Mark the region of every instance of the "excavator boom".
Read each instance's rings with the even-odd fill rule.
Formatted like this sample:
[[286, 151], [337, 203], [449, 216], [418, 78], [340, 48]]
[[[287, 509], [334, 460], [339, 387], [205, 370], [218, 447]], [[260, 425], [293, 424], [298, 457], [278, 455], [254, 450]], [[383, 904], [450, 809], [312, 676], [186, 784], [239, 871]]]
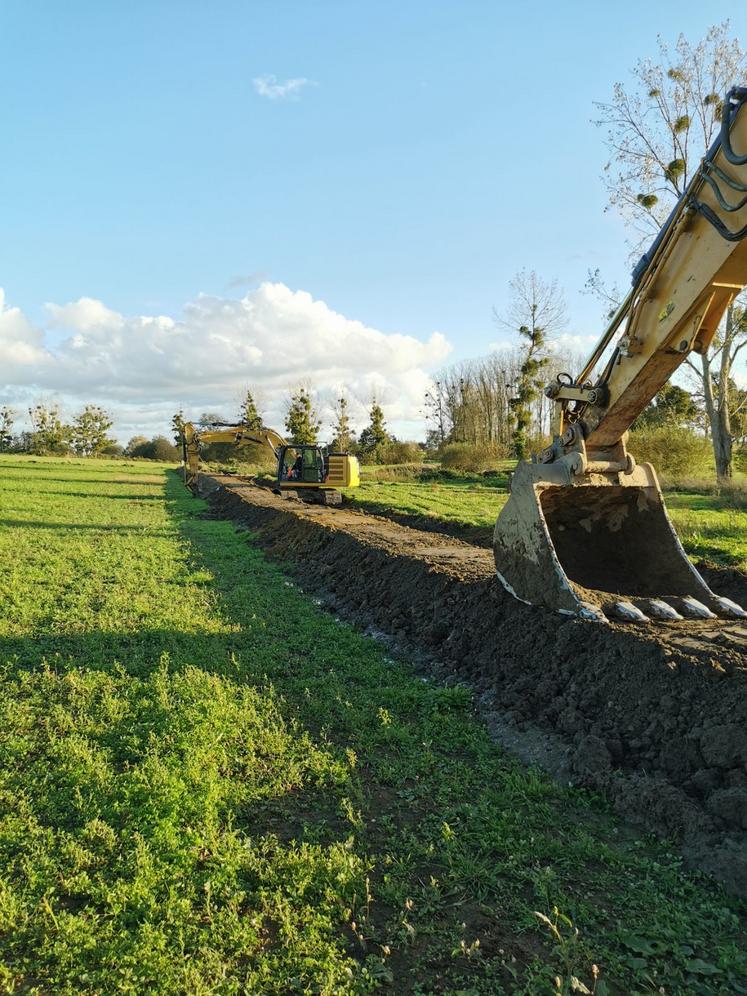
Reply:
[[192, 489], [196, 488], [199, 476], [199, 461], [200, 445], [214, 442], [231, 443], [252, 443], [269, 446], [276, 458], [281, 447], [288, 445], [285, 439], [274, 430], [269, 428], [235, 424], [217, 424], [204, 428], [197, 428], [192, 422], [186, 422], [182, 428], [183, 457], [186, 486]]
[[[705, 354], [727, 309], [747, 281], [747, 88], [734, 88], [725, 99], [720, 133], [652, 246], [634, 270], [632, 288], [576, 379], [564, 376], [545, 391], [557, 403], [553, 443], [529, 462], [519, 464], [512, 480], [511, 495], [495, 526], [494, 549], [498, 574], [507, 588], [522, 600], [605, 621], [609, 616], [637, 621], [747, 615], [738, 605], [714, 595], [688, 560], [667, 515], [654, 469], [648, 464], [637, 466], [626, 446], [628, 428], [690, 353]], [[599, 373], [594, 372], [611, 348], [611, 354]]]

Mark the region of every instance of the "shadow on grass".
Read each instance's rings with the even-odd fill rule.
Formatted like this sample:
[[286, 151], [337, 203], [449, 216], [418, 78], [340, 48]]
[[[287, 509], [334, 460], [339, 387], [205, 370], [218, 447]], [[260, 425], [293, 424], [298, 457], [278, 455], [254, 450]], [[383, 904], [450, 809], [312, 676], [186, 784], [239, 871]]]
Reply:
[[[163, 502], [163, 494], [122, 493], [114, 490], [90, 491], [75, 491], [61, 488], [48, 490], [35, 488], [33, 492], [34, 496], [40, 495], [52, 497], [74, 497], [89, 500], [102, 501], [100, 500]], [[111, 482], [111, 489], [117, 488], [117, 482]], [[69, 481], [66, 483], [79, 483], [76, 481]], [[128, 481], [128, 485], [136, 482]], [[150, 486], [144, 483], [144, 487]]]
[[[119, 479], [113, 479], [111, 473], [95, 478], [74, 476], [62, 477], [43, 475], [43, 483], [80, 484], [106, 485], [108, 487], [115, 487], [122, 483], [122, 478], [126, 478], [126, 484], [152, 487], [153, 485], [163, 483], [160, 475], [149, 469], [148, 473], [139, 474], [132, 472], [124, 471], [119, 474]], [[0, 464], [0, 478], [3, 482], [14, 481], [23, 484], [28, 488], [29, 482], [28, 475], [24, 473], [19, 475], [7, 474]], [[59, 494], [65, 493], [61, 490], [50, 493]], [[33, 493], [40, 493], [34, 486]], [[39, 470], [44, 468], [33, 468]]]
[[56, 634], [52, 632], [41, 632], [35, 636], [7, 636], [0, 638], [0, 661], [8, 663], [20, 670], [32, 670], [45, 665], [58, 672], [62, 672], [79, 668], [109, 670], [119, 666], [127, 673], [137, 677], [147, 676], [158, 664], [160, 657], [166, 652], [172, 660], [174, 670], [193, 665], [207, 671], [216, 671], [224, 674], [233, 648], [225, 647], [225, 634], [186, 632], [176, 630], [143, 628], [135, 631], [111, 631], [99, 630], [78, 634]]
[[46, 530], [50, 530], [94, 532], [114, 532], [126, 534], [157, 536], [172, 535], [164, 531], [154, 530], [147, 525], [137, 526], [116, 525], [103, 523], [93, 524], [62, 522], [38, 521], [6, 518], [0, 520], [0, 527]]

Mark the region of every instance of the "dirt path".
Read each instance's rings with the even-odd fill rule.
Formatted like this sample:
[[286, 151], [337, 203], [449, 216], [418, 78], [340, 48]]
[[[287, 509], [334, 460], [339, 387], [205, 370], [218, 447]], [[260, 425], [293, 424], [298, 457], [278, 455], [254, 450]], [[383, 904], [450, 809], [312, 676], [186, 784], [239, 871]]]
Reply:
[[738, 622], [651, 624], [637, 627], [593, 624], [520, 604], [506, 594], [496, 578], [491, 551], [443, 534], [409, 528], [385, 518], [346, 509], [334, 509], [281, 500], [268, 491], [216, 476], [204, 482], [218, 489], [210, 496], [212, 513], [248, 525], [271, 556], [290, 562], [304, 589], [324, 597], [340, 614], [366, 627], [376, 627], [409, 653], [418, 655], [441, 680], [462, 680], [476, 690], [481, 707], [502, 741], [526, 759], [532, 759], [567, 779], [602, 790], [624, 816], [659, 832], [678, 836], [690, 861], [722, 878], [732, 890], [747, 896], [747, 626]]

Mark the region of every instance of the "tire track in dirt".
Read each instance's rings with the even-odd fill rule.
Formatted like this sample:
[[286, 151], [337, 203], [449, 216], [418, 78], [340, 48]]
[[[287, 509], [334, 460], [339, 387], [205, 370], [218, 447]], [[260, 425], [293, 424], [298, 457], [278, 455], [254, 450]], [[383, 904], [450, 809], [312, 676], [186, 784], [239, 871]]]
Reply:
[[[633, 822], [678, 839], [689, 862], [719, 877], [732, 892], [747, 894], [747, 626], [727, 621], [628, 626], [594, 624], [518, 603], [507, 594], [496, 579], [491, 551], [443, 534], [412, 529], [380, 516], [289, 501], [230, 477], [204, 477], [212, 514], [248, 526], [269, 555], [289, 564], [305, 590], [321, 596], [345, 618], [381, 632], [409, 655], [417, 654], [439, 680], [464, 682], [475, 690], [480, 709], [500, 741], [566, 779], [604, 792], [619, 812]], [[728, 584], [742, 586], [739, 575]]]

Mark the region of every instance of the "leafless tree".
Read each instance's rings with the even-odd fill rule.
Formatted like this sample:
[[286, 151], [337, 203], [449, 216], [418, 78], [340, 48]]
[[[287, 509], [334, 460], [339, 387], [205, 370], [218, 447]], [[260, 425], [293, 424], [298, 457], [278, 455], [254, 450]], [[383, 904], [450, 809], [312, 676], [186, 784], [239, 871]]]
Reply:
[[563, 293], [556, 280], [546, 281], [534, 271], [521, 270], [509, 283], [510, 297], [505, 315], [496, 315], [497, 323], [520, 336], [522, 358], [515, 396], [511, 400], [516, 420], [513, 438], [513, 447], [516, 457], [523, 458], [527, 453], [532, 420], [531, 410], [542, 392], [544, 370], [548, 362], [548, 349], [553, 337], [565, 327], [567, 320], [567, 309]]
[[741, 81], [745, 74], [745, 55], [728, 22], [710, 27], [695, 46], [680, 34], [672, 51], [662, 38], [658, 38], [659, 58], [639, 60], [632, 69], [632, 84], [615, 83], [610, 102], [594, 102], [598, 115], [595, 124], [606, 129], [606, 143], [611, 156], [604, 168], [604, 181], [609, 194], [610, 206], [622, 214], [637, 241], [633, 248], [638, 252], [658, 232], [697, 168], [704, 153], [711, 144], [719, 128], [723, 98], [729, 87]]

